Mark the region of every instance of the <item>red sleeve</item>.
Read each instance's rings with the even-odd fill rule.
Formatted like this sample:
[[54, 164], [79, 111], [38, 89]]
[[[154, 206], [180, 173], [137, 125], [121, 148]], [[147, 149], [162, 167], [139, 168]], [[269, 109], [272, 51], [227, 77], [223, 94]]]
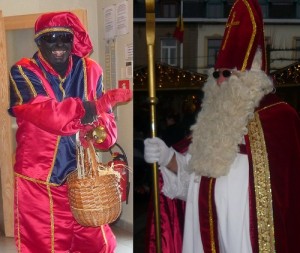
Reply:
[[21, 105], [12, 107], [14, 114], [18, 120], [24, 120], [28, 121], [42, 129], [48, 132], [59, 135], [70, 135], [74, 134], [79, 131], [83, 127], [80, 121], [83, 116], [85, 112], [81, 100], [78, 98], [68, 98], [61, 102], [58, 102], [54, 99], [47, 97], [41, 96], [37, 96], [28, 103]]

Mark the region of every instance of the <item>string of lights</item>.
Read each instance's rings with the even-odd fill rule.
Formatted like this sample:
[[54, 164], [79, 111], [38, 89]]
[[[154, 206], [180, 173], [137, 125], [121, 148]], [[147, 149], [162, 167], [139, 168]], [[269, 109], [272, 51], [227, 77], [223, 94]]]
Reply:
[[[202, 88], [207, 79], [207, 75], [189, 71], [179, 68], [164, 64], [160, 63], [155, 63], [155, 72], [156, 86], [157, 90], [168, 89], [197, 89]], [[134, 70], [134, 90], [146, 90], [148, 86], [148, 78], [147, 67], [142, 67]]]

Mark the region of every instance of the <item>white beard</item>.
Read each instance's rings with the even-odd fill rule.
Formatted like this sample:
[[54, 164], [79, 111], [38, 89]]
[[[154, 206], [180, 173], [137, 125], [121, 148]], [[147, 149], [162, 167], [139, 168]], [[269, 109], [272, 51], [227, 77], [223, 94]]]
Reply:
[[244, 71], [246, 72], [235, 71], [228, 80], [223, 82], [219, 87], [212, 75], [212, 69], [210, 71], [208, 80], [203, 89], [205, 95], [202, 104], [202, 109], [198, 116], [195, 124], [191, 128], [193, 136], [189, 151], [192, 156], [190, 161], [188, 171], [194, 172], [198, 175], [216, 178], [222, 176], [227, 175], [239, 149], [238, 144], [242, 143], [244, 135], [248, 132], [247, 127], [249, 120], [253, 118], [255, 109], [259, 104], [263, 96], [269, 93], [273, 90], [273, 84], [269, 77], [262, 70]]

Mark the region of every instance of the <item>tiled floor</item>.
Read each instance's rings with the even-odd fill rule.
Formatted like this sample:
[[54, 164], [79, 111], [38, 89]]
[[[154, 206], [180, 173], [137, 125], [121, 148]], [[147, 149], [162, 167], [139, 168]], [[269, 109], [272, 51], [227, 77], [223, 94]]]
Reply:
[[[116, 225], [115, 224], [112, 228], [117, 238], [117, 248], [115, 252], [116, 253], [133, 253], [133, 237], [132, 232], [129, 232], [120, 227]], [[17, 251], [15, 247], [14, 239], [13, 238], [1, 237], [0, 235], [0, 252], [3, 253], [16, 253]]]

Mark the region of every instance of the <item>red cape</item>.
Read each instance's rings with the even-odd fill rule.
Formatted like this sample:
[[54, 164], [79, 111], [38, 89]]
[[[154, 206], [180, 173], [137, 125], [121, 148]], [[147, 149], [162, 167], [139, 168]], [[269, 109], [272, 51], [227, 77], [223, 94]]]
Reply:
[[[300, 224], [300, 187], [298, 186], [300, 179], [300, 123], [299, 116], [295, 110], [286, 103], [281, 102], [275, 95], [270, 94], [261, 101], [260, 106], [257, 110], [264, 136], [269, 165], [270, 179], [272, 195], [272, 201], [274, 228], [275, 246], [277, 253], [295, 253], [299, 252], [299, 248], [300, 234], [299, 230]], [[258, 238], [256, 206], [255, 200], [254, 185], [253, 166], [252, 160], [253, 150], [250, 151], [249, 143], [247, 140], [247, 147], [250, 164], [250, 187], [252, 190], [250, 194], [252, 204], [250, 208], [251, 212], [253, 252], [259, 252], [258, 245]]]

